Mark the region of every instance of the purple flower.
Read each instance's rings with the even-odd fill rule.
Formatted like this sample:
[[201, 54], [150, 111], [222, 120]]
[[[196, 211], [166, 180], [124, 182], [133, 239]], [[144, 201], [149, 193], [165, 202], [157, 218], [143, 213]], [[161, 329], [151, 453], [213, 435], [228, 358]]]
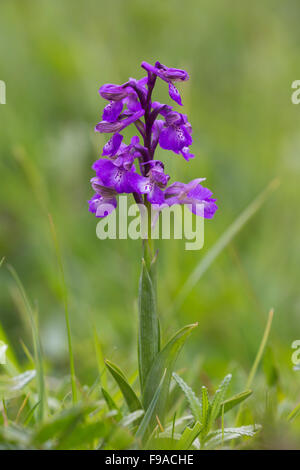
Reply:
[[[94, 163], [93, 168], [96, 172], [96, 177], [91, 179], [92, 186], [96, 193], [89, 202], [90, 209], [98, 217], [102, 217], [113, 211], [117, 204], [116, 195], [122, 193], [132, 193], [136, 201], [142, 202], [148, 200], [151, 204], [163, 207], [165, 203], [170, 206], [174, 204], [190, 204], [192, 212], [207, 218], [213, 217], [217, 207], [210, 191], [199, 183], [204, 179], [196, 179], [187, 184], [176, 182], [167, 188], [170, 177], [164, 173], [164, 166], [162, 162], [155, 159], [155, 151], [159, 143], [162, 148], [183, 156], [187, 161], [195, 156], [189, 151], [192, 143], [192, 128], [185, 114], [174, 111], [173, 107], [156, 101], [152, 101], [152, 93], [158, 77], [168, 83], [170, 97], [182, 106], [181, 98], [174, 83], [188, 80], [189, 76], [185, 70], [170, 68], [157, 61], [154, 66], [143, 61], [142, 66], [147, 72], [147, 76], [138, 80], [131, 78], [121, 85], [105, 84], [100, 88], [99, 93], [108, 103], [103, 110], [102, 121], [97, 124], [95, 128], [97, 132], [114, 134], [103, 147], [102, 156], [108, 158], [101, 158]], [[130, 144], [126, 145], [120, 132], [131, 124], [134, 124], [142, 140], [136, 136], [132, 137]], [[107, 202], [111, 206], [109, 211], [103, 209]], [[135, 161], [138, 161], [140, 173], [135, 169]]]
[[147, 175], [147, 180], [144, 182], [143, 191], [147, 196], [147, 200], [152, 204], [158, 205], [162, 205], [164, 202], [164, 193], [161, 188], [165, 188], [170, 178], [169, 175], [164, 174], [164, 166], [162, 162], [157, 160], [152, 160], [148, 162], [147, 161], [147, 165], [151, 167]]
[[166, 205], [170, 206], [177, 204], [187, 204], [191, 206], [191, 210], [194, 214], [202, 216], [209, 219], [213, 217], [218, 208], [215, 202], [217, 200], [212, 198], [212, 192], [199, 183], [206, 178], [199, 178], [191, 181], [190, 183], [186, 184], [180, 182], [176, 182], [169, 186], [164, 192]]
[[140, 152], [135, 149], [138, 147], [140, 147], [139, 143], [139, 139], [136, 135], [131, 139], [131, 143], [127, 146], [126, 145], [122, 143], [116, 153], [112, 156], [111, 157], [115, 166], [122, 167], [126, 170], [130, 170], [132, 166], [135, 159], [136, 158], [140, 156]]
[[174, 111], [170, 111], [165, 118], [165, 126], [160, 133], [159, 140], [159, 145], [164, 149], [171, 150], [178, 154], [181, 152], [185, 159], [192, 158], [193, 155], [189, 153], [188, 148], [192, 143], [192, 139], [191, 134], [192, 130], [190, 124], [188, 123], [186, 115], [181, 114]]
[[104, 120], [98, 123], [95, 128], [95, 131], [102, 133], [114, 133], [122, 131], [125, 128], [139, 119], [143, 116], [145, 112], [144, 110], [141, 110], [124, 119], [119, 118], [114, 122], [104, 121]]
[[118, 101], [110, 101], [110, 103], [104, 108], [102, 118], [103, 121], [111, 122], [115, 122], [118, 118], [121, 113], [123, 108], [123, 104], [122, 100]]
[[[129, 170], [121, 166], [116, 166], [112, 161], [105, 159], [99, 159], [94, 163], [92, 167], [96, 172], [97, 178], [98, 176], [100, 182], [106, 187], [114, 190], [118, 193], [131, 193], [135, 192], [141, 195], [144, 191], [144, 186], [146, 178], [135, 172], [134, 166]], [[94, 179], [92, 179], [92, 183], [96, 183]]]
[[104, 156], [108, 156], [110, 157], [116, 154], [121, 144], [123, 138], [124, 137], [120, 134], [117, 133], [113, 135], [108, 142], [104, 145], [102, 155]]
[[174, 68], [170, 68], [164, 65], [159, 62], [156, 62], [154, 67], [146, 62], [142, 62], [141, 66], [146, 70], [161, 78], [162, 80], [166, 81], [169, 85], [169, 94], [172, 99], [180, 105], [182, 105], [181, 98], [179, 92], [173, 83], [179, 81], [186, 81], [190, 78], [186, 71], [179, 69]]
[[100, 92], [101, 97], [107, 100], [119, 101], [126, 97], [128, 93], [126, 89], [122, 85], [108, 84], [104, 84], [99, 90], [99, 94]]
[[88, 201], [89, 205], [89, 208], [90, 212], [94, 213], [96, 217], [98, 217], [102, 218], [108, 216], [117, 206], [117, 202], [116, 198], [109, 198], [107, 199], [102, 196], [99, 194], [95, 194], [92, 198], [92, 199]]
[[90, 212], [94, 213], [96, 217], [104, 217], [110, 214], [117, 206], [117, 202], [116, 198], [117, 192], [111, 189], [105, 187], [100, 179], [96, 177], [91, 180], [92, 186], [96, 194], [92, 198], [92, 199], [88, 201], [89, 207]]

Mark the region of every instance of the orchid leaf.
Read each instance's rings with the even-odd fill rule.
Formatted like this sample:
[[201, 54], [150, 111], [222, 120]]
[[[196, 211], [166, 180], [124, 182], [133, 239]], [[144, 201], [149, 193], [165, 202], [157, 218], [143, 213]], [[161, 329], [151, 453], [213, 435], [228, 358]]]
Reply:
[[166, 378], [166, 370], [165, 370], [157, 387], [152, 399], [140, 424], [136, 433], [136, 438], [144, 442], [145, 438], [149, 436], [152, 430], [152, 428], [155, 422], [155, 419], [157, 415], [156, 411], [157, 409], [157, 405], [160, 399], [161, 394], [163, 391]]
[[106, 366], [113, 377], [117, 383], [123, 395], [128, 407], [131, 412], [142, 409], [142, 405], [131, 386], [129, 384], [125, 376], [121, 370], [114, 364], [107, 360], [105, 362]]
[[160, 339], [159, 326], [157, 314], [156, 295], [154, 286], [144, 260], [142, 260], [142, 270], [140, 278], [139, 291], [139, 322], [138, 345], [139, 371], [141, 389], [143, 392], [145, 386], [146, 378], [159, 351], [159, 345]]
[[145, 409], [147, 409], [150, 404], [163, 375], [166, 369], [166, 376], [161, 394], [157, 404], [157, 408], [156, 413], [163, 422], [171, 377], [175, 362], [180, 351], [191, 332], [199, 324], [193, 324], [185, 327], [178, 331], [169, 341], [160, 352], [157, 356], [147, 377], [142, 400]]

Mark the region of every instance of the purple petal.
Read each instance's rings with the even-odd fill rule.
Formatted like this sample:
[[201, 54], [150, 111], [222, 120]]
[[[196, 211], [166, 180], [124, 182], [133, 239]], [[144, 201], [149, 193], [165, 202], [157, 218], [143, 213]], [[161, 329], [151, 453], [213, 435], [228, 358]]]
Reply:
[[193, 158], [195, 157], [195, 155], [189, 152], [189, 147], [184, 147], [181, 149], [181, 153], [183, 157], [184, 157], [186, 161], [188, 161]]
[[148, 179], [133, 171], [131, 171], [127, 173], [127, 182], [132, 191], [129, 192], [135, 192], [139, 194], [143, 194], [147, 192], [148, 192]]
[[161, 205], [165, 202], [164, 195], [163, 191], [155, 184], [153, 183], [151, 186], [150, 190], [147, 194], [147, 198], [150, 203], [153, 204]]
[[188, 146], [192, 144], [192, 139], [190, 135], [184, 126], [180, 126], [172, 125], [162, 130], [159, 139], [159, 143], [162, 148], [165, 149], [174, 151], [175, 153], [179, 153], [183, 148]]
[[115, 133], [121, 130], [122, 128], [122, 121], [111, 122], [105, 121], [101, 121], [96, 125], [95, 130], [96, 132], [105, 133]]
[[170, 82], [169, 85], [169, 96], [177, 103], [182, 106], [182, 103], [180, 94], [177, 88]]
[[116, 154], [120, 147], [123, 137], [121, 134], [115, 133], [108, 142], [104, 145], [102, 155], [105, 156], [112, 156]]
[[128, 93], [124, 87], [123, 89], [123, 86], [112, 84], [104, 84], [99, 90], [99, 94], [100, 92], [101, 97], [108, 100], [119, 101], [126, 97]]
[[120, 114], [123, 108], [123, 104], [122, 101], [110, 101], [110, 103], [105, 107], [103, 112], [102, 119], [105, 121], [112, 122], [116, 121]]
[[185, 70], [173, 68], [170, 68], [158, 62], [154, 65], [159, 68], [161, 72], [167, 80], [174, 81], [186, 81], [190, 78], [188, 74]]
[[122, 120], [119, 120], [115, 122], [112, 122], [102, 121], [96, 125], [95, 130], [96, 131], [102, 133], [106, 133], [119, 132], [129, 125], [137, 120], [144, 115], [145, 111], [141, 110]]
[[105, 198], [98, 194], [95, 194], [92, 198], [92, 199], [88, 201], [89, 205], [89, 211], [95, 214], [96, 217], [100, 217], [101, 218], [105, 217], [115, 210], [117, 206], [117, 201], [115, 197], [111, 198]]

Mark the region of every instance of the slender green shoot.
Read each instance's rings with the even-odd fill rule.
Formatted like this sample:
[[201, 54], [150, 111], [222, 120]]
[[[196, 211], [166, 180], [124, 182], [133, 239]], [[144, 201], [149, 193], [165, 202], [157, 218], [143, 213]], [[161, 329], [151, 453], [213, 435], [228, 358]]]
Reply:
[[[259, 364], [261, 361], [269, 336], [273, 319], [274, 314], [274, 310], [272, 308], [269, 313], [267, 322], [261, 342], [256, 356], [252, 367], [249, 374], [246, 385], [246, 389], [249, 389], [251, 387], [252, 383], [257, 371]], [[238, 411], [236, 419], [236, 425], [238, 424], [240, 417], [242, 409], [243, 404], [241, 404]]]
[[28, 298], [24, 287], [16, 271], [11, 265], [7, 265], [7, 267], [18, 287], [20, 292], [28, 315], [32, 330], [33, 344], [34, 349], [35, 365], [37, 373], [39, 402], [42, 403], [38, 410], [37, 416], [39, 421], [42, 421], [47, 410], [46, 388], [45, 384], [44, 369], [42, 352], [38, 329], [37, 322], [37, 312], [33, 310], [33, 309]]
[[62, 291], [64, 306], [66, 326], [67, 330], [68, 344], [69, 353], [70, 369], [71, 378], [72, 396], [74, 405], [77, 401], [77, 392], [75, 371], [74, 360], [72, 345], [71, 333], [69, 316], [68, 301], [67, 289], [65, 279], [63, 266], [61, 253], [59, 244], [53, 219], [50, 213], [48, 215], [50, 224], [51, 232], [55, 249], [58, 264], [61, 277]]

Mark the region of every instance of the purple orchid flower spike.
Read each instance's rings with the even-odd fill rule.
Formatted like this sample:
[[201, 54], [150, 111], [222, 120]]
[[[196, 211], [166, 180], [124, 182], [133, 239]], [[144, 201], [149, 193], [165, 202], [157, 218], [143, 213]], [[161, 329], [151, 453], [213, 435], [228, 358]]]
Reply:
[[[100, 96], [109, 102], [103, 110], [102, 121], [97, 124], [95, 130], [101, 133], [109, 133], [113, 134], [103, 148], [102, 156], [107, 158], [101, 158], [94, 163], [93, 168], [97, 176], [91, 180], [92, 186], [96, 193], [89, 202], [90, 209], [98, 217], [109, 213], [102, 211], [103, 205], [112, 202], [111, 207], [116, 208], [116, 194], [133, 194], [136, 202], [163, 207], [165, 203], [169, 206], [175, 204], [190, 204], [194, 213], [201, 214], [198, 208], [204, 206], [204, 218], [212, 218], [217, 208], [211, 192], [199, 184], [203, 179], [196, 179], [187, 184], [176, 182], [167, 187], [170, 177], [165, 172], [163, 163], [155, 158], [155, 153], [158, 143], [161, 148], [182, 155], [187, 161], [195, 156], [189, 151], [192, 143], [192, 128], [186, 115], [175, 111], [172, 106], [151, 100], [157, 76], [169, 84], [169, 93], [171, 98], [181, 105], [181, 98], [173, 83], [186, 81], [190, 78], [185, 70], [167, 67], [159, 62], [153, 66], [143, 61], [142, 66], [147, 72], [147, 76], [138, 80], [131, 78], [121, 85], [105, 84], [99, 90]], [[125, 144], [121, 131], [133, 123], [142, 139], [135, 135], [129, 145]]]
[[213, 217], [218, 208], [215, 202], [217, 200], [212, 198], [212, 192], [199, 183], [206, 178], [199, 178], [193, 180], [187, 184], [176, 182], [169, 186], [165, 191], [165, 201], [168, 206], [171, 206], [175, 204], [186, 204], [191, 207], [191, 212], [209, 219]]
[[182, 105], [181, 97], [178, 90], [172, 82], [177, 82], [186, 81], [190, 78], [187, 72], [183, 70], [174, 68], [170, 68], [164, 65], [159, 62], [156, 62], [154, 67], [146, 62], [142, 62], [142, 67], [149, 72], [159, 77], [163, 80], [169, 84], [169, 94], [172, 99], [180, 105]]
[[[187, 205], [191, 212], [207, 219], [212, 219], [217, 209], [216, 201], [211, 191], [200, 184], [206, 178], [197, 178], [188, 183], [176, 182], [168, 186], [170, 177], [165, 170], [165, 164], [156, 158], [155, 153], [159, 144], [161, 148], [182, 155], [187, 161], [195, 156], [190, 151], [192, 140], [192, 128], [186, 115], [175, 111], [172, 106], [152, 100], [152, 96], [158, 77], [168, 83], [170, 98], [182, 106], [180, 95], [174, 83], [188, 81], [189, 75], [183, 70], [167, 67], [158, 62], [153, 66], [143, 61], [142, 66], [147, 72], [147, 76], [139, 80], [132, 78], [121, 85], [106, 84], [99, 89], [100, 94], [107, 102], [103, 112], [102, 119], [96, 126], [96, 132], [113, 134], [103, 148], [102, 157], [95, 162], [92, 167], [96, 174], [90, 181], [95, 194], [89, 201], [89, 209], [96, 217], [103, 218], [114, 212], [117, 206], [117, 196], [121, 194], [132, 194], [141, 214], [133, 224], [140, 227], [137, 238], [143, 238], [143, 259], [138, 302], [139, 309], [138, 366], [143, 407], [147, 410], [153, 401], [155, 392], [165, 379], [164, 385], [167, 391], [170, 384], [171, 370], [164, 379], [162, 367], [154, 367], [161, 351], [159, 319], [157, 315], [156, 282], [155, 263], [157, 255], [154, 244], [155, 237], [151, 229], [160, 229], [159, 225], [155, 224], [162, 210], [173, 205]], [[132, 123], [138, 134], [133, 137], [127, 146], [121, 132]], [[166, 407], [167, 393], [161, 395], [157, 404], [158, 414], [163, 423], [163, 412]], [[156, 425], [155, 416], [151, 416], [144, 437], [148, 439]], [[182, 338], [182, 330], [173, 337], [174, 344]], [[189, 325], [184, 331], [190, 332], [196, 325]], [[97, 227], [103, 228], [104, 224], [100, 222]], [[134, 402], [140, 402], [136, 396]], [[104, 238], [109, 234], [105, 231]], [[129, 225], [128, 233], [131, 237]]]

